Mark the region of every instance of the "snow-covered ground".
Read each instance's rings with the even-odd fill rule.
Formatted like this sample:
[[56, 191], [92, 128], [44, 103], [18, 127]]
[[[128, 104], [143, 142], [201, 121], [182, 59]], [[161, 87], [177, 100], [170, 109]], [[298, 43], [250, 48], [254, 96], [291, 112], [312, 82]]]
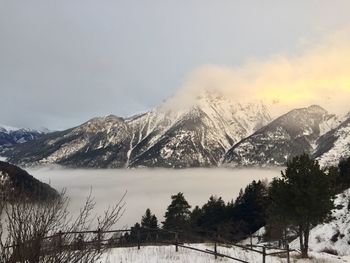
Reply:
[[[188, 263], [208, 263], [221, 261], [222, 262], [235, 262], [234, 260], [220, 257], [216, 260], [213, 255], [182, 248], [179, 248], [179, 252], [175, 252], [175, 246], [149, 246], [147, 247], [143, 247], [139, 250], [136, 248], [120, 248], [112, 250], [101, 259], [101, 262], [112, 263], [131, 262], [135, 263], [144, 262], [161, 263], [165, 262]], [[250, 262], [262, 262], [262, 256], [258, 253], [250, 253], [238, 248], [229, 248], [218, 246], [218, 252]], [[207, 249], [213, 251], [213, 244], [190, 244], [189, 246], [205, 250]], [[266, 263], [285, 262], [287, 260], [275, 257], [267, 257]]]
[[[178, 263], [203, 263], [226, 262], [238, 262], [231, 259], [219, 258], [215, 260], [214, 256], [191, 250], [179, 248], [179, 252], [175, 252], [174, 246], [149, 246], [147, 247], [141, 247], [140, 251], [136, 247], [128, 248], [120, 248], [112, 249], [99, 260], [100, 263], [122, 263], [126, 262], [139, 263], [167, 263], [171, 262]], [[310, 253], [311, 257], [310, 259], [298, 259], [296, 255], [292, 255], [291, 262], [296, 263], [339, 263], [350, 262], [350, 257], [339, 257], [323, 253]], [[221, 253], [232, 256], [251, 263], [262, 263], [262, 254], [245, 251], [239, 248], [231, 248], [218, 246], [218, 252]], [[266, 263], [280, 263], [287, 262], [286, 258], [282, 258], [270, 256], [266, 256]], [[206, 249], [213, 250], [213, 244], [191, 244], [190, 246], [206, 250]]]

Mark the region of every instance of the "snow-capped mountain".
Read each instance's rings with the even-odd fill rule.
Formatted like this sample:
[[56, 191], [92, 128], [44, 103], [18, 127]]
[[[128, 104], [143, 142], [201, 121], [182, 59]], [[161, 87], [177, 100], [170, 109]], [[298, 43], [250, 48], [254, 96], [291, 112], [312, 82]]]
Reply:
[[179, 168], [186, 167], [209, 166], [217, 165], [226, 151], [233, 145], [268, 123], [271, 119], [266, 107], [260, 102], [242, 104], [219, 96], [210, 92], [205, 92], [197, 97], [192, 104], [185, 108], [177, 109], [170, 107], [167, 102], [144, 114], [126, 119], [114, 116], [93, 119], [75, 128], [46, 135], [32, 142], [17, 146], [7, 153], [10, 162], [24, 164], [36, 164], [57, 163], [70, 166], [87, 167], [136, 167], [140, 166], [155, 167], [172, 167]]
[[313, 157], [319, 160], [320, 164], [323, 166], [333, 165], [337, 165], [340, 159], [350, 157], [350, 115], [348, 114], [343, 122], [336, 128], [331, 130], [318, 139], [317, 144], [318, 145], [313, 155]]
[[162, 132], [157, 134], [158, 138], [154, 142], [148, 149], [140, 153], [130, 164], [132, 166], [150, 166], [173, 167], [181, 168], [186, 167], [211, 166], [217, 165], [225, 152], [234, 144], [252, 133], [259, 128], [270, 121], [270, 116], [267, 109], [261, 102], [255, 103], [240, 104], [221, 97], [215, 97], [207, 93], [206, 96], [202, 96], [198, 97], [196, 103], [186, 111], [182, 112], [178, 117], [172, 120], [171, 125], [166, 128]]
[[18, 128], [2, 125], [0, 125], [0, 148], [2, 147], [6, 147], [14, 145], [20, 143], [24, 143], [29, 141], [34, 140], [47, 133], [48, 133], [48, 130], [36, 130], [32, 129]]
[[330, 114], [325, 110], [319, 106], [314, 105], [307, 108], [297, 109], [291, 111], [283, 115], [245, 139], [236, 144], [226, 153], [223, 164], [234, 166], [265, 166], [284, 165], [290, 157], [304, 153], [312, 154], [315, 150], [317, 146], [317, 141], [321, 136], [339, 125], [339, 119], [334, 115]]

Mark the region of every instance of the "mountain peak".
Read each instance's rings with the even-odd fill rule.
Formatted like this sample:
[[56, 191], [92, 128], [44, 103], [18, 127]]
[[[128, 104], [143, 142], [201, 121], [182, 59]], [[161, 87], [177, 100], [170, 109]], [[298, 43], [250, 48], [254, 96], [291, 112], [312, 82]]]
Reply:
[[309, 112], [319, 113], [322, 114], [326, 114], [328, 113], [327, 110], [326, 110], [320, 106], [318, 105], [312, 105], [306, 108]]

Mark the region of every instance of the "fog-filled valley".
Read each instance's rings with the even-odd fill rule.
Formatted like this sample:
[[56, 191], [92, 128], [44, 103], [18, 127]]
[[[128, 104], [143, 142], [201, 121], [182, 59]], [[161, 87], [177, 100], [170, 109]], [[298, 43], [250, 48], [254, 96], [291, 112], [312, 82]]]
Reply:
[[270, 169], [226, 169], [222, 168], [210, 169], [183, 169], [177, 170], [155, 169], [134, 169], [130, 170], [124, 169], [70, 169], [60, 168], [56, 166], [45, 167], [28, 169], [28, 172], [38, 179], [49, 184], [56, 189], [59, 190], [66, 188], [67, 194], [70, 198], [70, 207], [74, 213], [82, 206], [91, 189], [96, 202], [96, 213], [102, 213], [104, 209], [118, 201], [123, 195], [127, 191], [125, 199], [126, 205], [126, 210], [123, 216], [120, 220], [116, 228], [122, 228], [126, 226], [130, 226], [139, 221], [147, 208], [154, 212], [160, 221], [163, 221], [163, 216], [167, 207], [170, 203], [170, 196], [182, 191], [192, 208], [196, 205], [202, 205], [208, 200], [211, 195], [221, 196], [227, 202], [237, 197], [240, 189], [245, 187], [254, 180], [269, 180], [280, 175], [280, 169], [276, 168]]

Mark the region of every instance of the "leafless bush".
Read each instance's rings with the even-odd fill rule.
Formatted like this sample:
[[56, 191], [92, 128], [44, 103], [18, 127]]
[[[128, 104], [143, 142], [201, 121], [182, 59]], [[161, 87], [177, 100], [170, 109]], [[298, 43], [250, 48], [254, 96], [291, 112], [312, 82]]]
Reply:
[[[37, 202], [31, 201], [25, 198], [10, 202], [0, 201], [0, 262], [24, 262], [29, 263], [48, 262], [52, 263], [59, 262], [96, 262], [104, 251], [105, 247], [101, 247], [99, 242], [95, 246], [95, 241], [105, 240], [104, 231], [107, 231], [117, 223], [124, 211], [124, 195], [115, 206], [108, 208], [101, 217], [94, 214], [95, 202], [90, 193], [85, 202], [78, 215], [73, 217], [68, 210], [69, 200], [63, 190], [59, 198], [44, 202]], [[96, 233], [88, 231], [92, 229], [100, 230]], [[85, 240], [89, 240], [89, 242], [81, 243]]]

